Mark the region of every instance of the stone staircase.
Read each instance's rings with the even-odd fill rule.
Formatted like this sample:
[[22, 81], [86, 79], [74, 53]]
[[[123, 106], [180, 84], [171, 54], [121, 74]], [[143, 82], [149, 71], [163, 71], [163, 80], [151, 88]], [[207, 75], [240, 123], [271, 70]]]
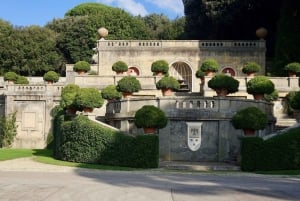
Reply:
[[292, 126], [296, 124], [298, 122], [294, 119], [296, 118], [282, 117], [281, 118], [277, 118], [277, 121], [275, 127], [275, 132], [278, 131], [279, 131]]

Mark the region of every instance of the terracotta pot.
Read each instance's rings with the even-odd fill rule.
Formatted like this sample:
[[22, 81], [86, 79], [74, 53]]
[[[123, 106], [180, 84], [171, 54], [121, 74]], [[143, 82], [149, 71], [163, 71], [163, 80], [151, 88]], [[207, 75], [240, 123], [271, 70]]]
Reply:
[[264, 94], [253, 94], [254, 99], [257, 100], [263, 100], [264, 96]]
[[291, 71], [289, 71], [288, 74], [289, 77], [296, 77], [297, 76], [295, 72]]
[[248, 74], [247, 72], [247, 77], [254, 77], [255, 75], [255, 73], [253, 72], [249, 72]]
[[71, 108], [67, 108], [67, 113], [70, 114], [76, 114], [76, 110], [77, 112], [76, 108], [70, 107]]
[[162, 92], [163, 96], [172, 96], [173, 94], [173, 90], [171, 89], [162, 89]]
[[50, 85], [54, 83], [53, 81], [47, 81], [47, 84], [51, 84]]
[[214, 76], [214, 72], [212, 71], [207, 71], [205, 72], [206, 76]]
[[88, 107], [84, 107], [83, 110], [84, 112], [89, 113], [93, 112], [93, 108]]
[[156, 133], [156, 128], [143, 128], [145, 134], [152, 134]]
[[216, 92], [218, 97], [226, 97], [228, 94], [228, 90], [226, 89], [215, 89]]
[[124, 98], [130, 98], [128, 97], [132, 96], [133, 93], [131, 92], [123, 92], [122, 94]]
[[119, 75], [123, 75], [123, 71], [116, 71], [116, 74]]
[[76, 71], [78, 75], [83, 75], [87, 72], [83, 70], [78, 70], [80, 71]]
[[163, 72], [159, 71], [158, 72], [157, 71], [155, 75], [158, 76], [163, 76]]
[[255, 130], [251, 129], [243, 129], [245, 137], [246, 136], [255, 136]]

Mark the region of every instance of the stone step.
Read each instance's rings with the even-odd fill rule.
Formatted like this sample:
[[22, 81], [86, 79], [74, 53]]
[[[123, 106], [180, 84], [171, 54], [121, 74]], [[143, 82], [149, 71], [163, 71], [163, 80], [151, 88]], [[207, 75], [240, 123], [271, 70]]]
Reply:
[[234, 164], [229, 163], [215, 162], [193, 162], [175, 161], [161, 161], [159, 165], [160, 169], [161, 168], [172, 170], [180, 170], [199, 171], [239, 171], [240, 169], [240, 167]]

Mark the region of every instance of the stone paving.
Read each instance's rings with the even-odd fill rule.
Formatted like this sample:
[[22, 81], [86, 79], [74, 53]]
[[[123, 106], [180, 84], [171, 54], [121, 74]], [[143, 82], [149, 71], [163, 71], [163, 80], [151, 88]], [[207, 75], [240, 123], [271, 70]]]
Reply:
[[173, 171], [165, 171], [164, 167], [155, 170], [135, 171], [108, 171], [56, 166], [35, 162], [30, 158], [23, 158], [13, 160], [0, 162], [0, 201], [55, 201], [59, 200], [66, 201], [92, 201], [96, 200], [107, 201], [208, 201], [255, 201], [300, 200], [300, 177], [272, 176], [244, 173], [239, 171], [221, 172], [219, 171], [211, 173], [186, 171], [185, 169]]

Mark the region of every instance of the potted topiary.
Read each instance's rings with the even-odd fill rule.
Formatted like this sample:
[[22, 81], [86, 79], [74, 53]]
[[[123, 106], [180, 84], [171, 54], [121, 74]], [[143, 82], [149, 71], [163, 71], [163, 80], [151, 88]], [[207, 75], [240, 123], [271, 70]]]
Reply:
[[200, 68], [201, 70], [202, 71], [206, 73], [206, 76], [213, 76], [214, 73], [219, 71], [219, 66], [218, 62], [214, 59], [211, 58], [206, 60], [201, 64]]
[[166, 76], [162, 78], [156, 83], [156, 88], [159, 89], [163, 90], [162, 91], [163, 96], [170, 96], [174, 90], [176, 90], [180, 88], [180, 84], [178, 80], [175, 78], [171, 76]]
[[163, 60], [158, 60], [154, 62], [153, 62], [151, 66], [151, 71], [155, 74], [153, 75], [160, 76], [164, 74], [168, 73], [169, 69], [169, 65], [168, 65], [167, 61]]
[[288, 71], [289, 78], [290, 77], [296, 77], [297, 73], [299, 73], [300, 71], [300, 63], [296, 62], [294, 62], [287, 64], [284, 68], [284, 70]]
[[109, 101], [116, 100], [117, 100], [121, 99], [122, 95], [122, 93], [118, 91], [117, 90], [115, 85], [109, 85], [107, 86], [101, 90], [101, 92], [102, 98], [103, 98]]
[[235, 129], [243, 129], [245, 135], [249, 136], [253, 136], [254, 135], [256, 130], [260, 130], [266, 128], [268, 121], [267, 115], [258, 108], [256, 107], [249, 107], [244, 109], [243, 109], [234, 114], [232, 118], [232, 125], [233, 125]]
[[217, 74], [219, 75], [215, 75], [212, 79], [208, 81], [208, 87], [216, 91], [218, 97], [226, 97], [228, 94], [237, 92], [239, 87], [239, 81], [230, 76], [223, 74]]
[[62, 89], [61, 94], [60, 106], [69, 114], [76, 114], [77, 109], [78, 110], [81, 110], [81, 108], [78, 108], [75, 104], [75, 98], [80, 89], [80, 88], [78, 85], [74, 84], [68, 84]]
[[112, 70], [116, 72], [117, 74], [118, 75], [124, 74], [122, 73], [125, 72], [128, 70], [128, 65], [125, 63], [126, 62], [120, 61], [117, 62], [112, 65]]
[[247, 93], [252, 94], [256, 100], [262, 100], [264, 96], [264, 94], [271, 94], [275, 89], [273, 82], [270, 80], [265, 76], [256, 76], [247, 82], [246, 86], [247, 90]]
[[104, 101], [99, 90], [95, 88], [80, 88], [76, 96], [75, 97], [74, 104], [78, 107], [82, 108], [84, 112], [92, 112], [94, 108], [99, 108], [103, 105]]
[[116, 87], [117, 91], [122, 92], [124, 98], [126, 98], [130, 96], [135, 92], [139, 92], [137, 91], [141, 90], [141, 85], [139, 81], [136, 77], [128, 76], [126, 76], [119, 80]]
[[259, 72], [261, 70], [261, 66], [255, 62], [249, 62], [245, 63], [242, 69], [242, 72], [246, 74], [247, 74], [247, 76], [251, 77], [255, 75], [255, 73]]
[[23, 76], [18, 75], [17, 80], [16, 79], [15, 84], [20, 84], [25, 85], [29, 84], [29, 82], [27, 78]]
[[90, 71], [91, 68], [89, 63], [85, 61], [79, 61], [75, 63], [73, 67], [73, 70], [79, 74], [81, 74], [81, 75], [86, 73], [86, 72]]
[[296, 122], [300, 122], [300, 91], [297, 91], [292, 97], [290, 101], [290, 105], [293, 110], [293, 112], [294, 118], [298, 121]]
[[202, 84], [203, 82], [204, 84], [205, 78], [206, 73], [200, 69], [198, 69], [195, 74], [196, 77], [199, 78], [200, 78]]
[[168, 120], [164, 112], [160, 109], [152, 105], [144, 105], [142, 108], [137, 111], [136, 112], [134, 118], [134, 122], [137, 127], [138, 128], [142, 128], [144, 129], [144, 133], [155, 133], [157, 129], [164, 128], [167, 124]]
[[4, 75], [4, 81], [8, 81], [8, 83], [13, 83], [17, 80], [18, 76], [15, 72], [6, 72]]
[[47, 82], [48, 84], [52, 84], [53, 82], [57, 82], [59, 79], [59, 74], [53, 71], [49, 71], [45, 73], [43, 77], [43, 80]]

